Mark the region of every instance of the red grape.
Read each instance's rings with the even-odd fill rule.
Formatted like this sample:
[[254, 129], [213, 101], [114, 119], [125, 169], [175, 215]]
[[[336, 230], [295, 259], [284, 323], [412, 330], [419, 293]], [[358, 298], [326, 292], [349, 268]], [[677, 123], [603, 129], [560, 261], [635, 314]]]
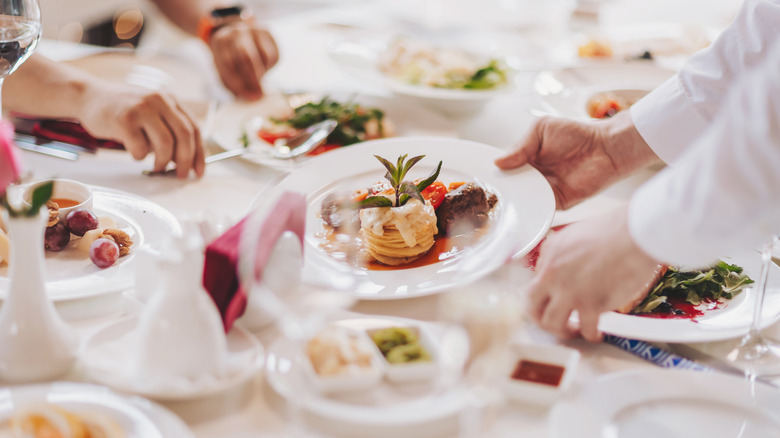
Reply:
[[70, 240], [70, 233], [65, 225], [61, 223], [57, 223], [55, 226], [47, 227], [45, 231], [44, 242], [45, 249], [52, 251], [60, 251], [66, 247]]
[[99, 238], [92, 243], [90, 249], [90, 258], [95, 265], [101, 268], [106, 268], [111, 266], [116, 262], [119, 257], [119, 246], [113, 241], [106, 238]]
[[82, 209], [74, 210], [68, 213], [65, 220], [68, 228], [72, 234], [79, 236], [83, 236], [86, 232], [98, 228], [98, 218], [90, 211]]

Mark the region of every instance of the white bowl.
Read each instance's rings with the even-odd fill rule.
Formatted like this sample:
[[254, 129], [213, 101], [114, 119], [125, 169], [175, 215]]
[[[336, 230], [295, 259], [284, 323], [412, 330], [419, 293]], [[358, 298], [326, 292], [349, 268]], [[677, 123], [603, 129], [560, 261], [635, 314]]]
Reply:
[[[53, 193], [51, 198], [52, 200], [61, 199], [68, 199], [76, 202], [76, 204], [68, 207], [59, 207], [59, 219], [63, 221], [69, 212], [79, 209], [92, 210], [93, 204], [93, 200], [92, 191], [89, 186], [73, 180], [65, 179], [54, 179]], [[33, 190], [49, 180], [31, 184], [25, 188], [22, 193], [22, 200], [25, 206], [30, 206]]]
[[327, 395], [360, 391], [374, 387], [381, 381], [383, 374], [383, 367], [379, 358], [374, 353], [375, 348], [372, 342], [364, 332], [342, 329], [344, 328], [336, 328], [346, 332], [355, 337], [362, 348], [371, 355], [371, 367], [352, 367], [351, 372], [347, 372], [334, 375], [323, 376], [317, 373], [314, 368], [308, 354], [304, 351], [302, 355], [301, 360], [304, 372], [314, 388], [322, 394]]
[[[506, 361], [501, 368], [506, 378], [505, 390], [508, 397], [515, 401], [543, 405], [550, 405], [571, 386], [580, 357], [579, 351], [567, 347], [556, 345], [526, 344], [512, 344]], [[527, 380], [515, 379], [511, 377], [521, 360], [537, 362], [550, 365], [563, 367], [563, 373], [558, 384], [554, 385]]]
[[[384, 328], [397, 327], [410, 328], [417, 332], [419, 340], [423, 348], [431, 355], [431, 361], [417, 361], [413, 362], [396, 364], [388, 362], [374, 342], [372, 341], [377, 356], [383, 365], [386, 378], [392, 382], [400, 383], [424, 380], [433, 378], [437, 373], [439, 369], [439, 352], [438, 347], [434, 344], [432, 335], [425, 329], [417, 326], [388, 326]], [[369, 338], [373, 332], [385, 329], [383, 328], [377, 328], [366, 331]]]

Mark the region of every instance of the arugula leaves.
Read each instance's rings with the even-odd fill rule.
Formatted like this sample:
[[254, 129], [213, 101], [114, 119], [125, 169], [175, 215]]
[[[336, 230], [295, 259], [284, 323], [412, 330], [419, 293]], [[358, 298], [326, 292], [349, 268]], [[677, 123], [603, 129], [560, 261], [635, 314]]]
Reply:
[[391, 163], [390, 161], [377, 155], [374, 156], [380, 161], [387, 171], [385, 178], [389, 181], [395, 192], [395, 202], [383, 196], [371, 196], [357, 203], [357, 208], [385, 207], [402, 206], [411, 198], [417, 199], [424, 203], [425, 202], [421, 192], [431, 184], [436, 181], [441, 170], [442, 162], [440, 161], [436, 169], [425, 179], [416, 184], [410, 183], [403, 180], [411, 168], [426, 156], [422, 155], [416, 156], [407, 160], [408, 153], [398, 157], [396, 164]]
[[651, 312], [667, 300], [667, 296], [674, 295], [683, 296], [686, 301], [694, 305], [699, 305], [704, 299], [718, 300], [722, 298], [731, 299], [743, 290], [744, 286], [755, 282], [743, 272], [744, 268], [721, 261], [714, 266], [700, 270], [692, 271], [685, 271], [669, 268], [662, 278], [648, 295], [631, 313], [635, 314]]
[[304, 129], [316, 123], [330, 119], [338, 121], [338, 125], [326, 140], [326, 144], [336, 144], [344, 146], [363, 141], [366, 137], [367, 124], [374, 119], [378, 122], [380, 136], [384, 136], [382, 122], [385, 114], [377, 108], [366, 109], [353, 102], [341, 103], [327, 96], [318, 102], [311, 102], [294, 109], [294, 115], [288, 119], [271, 119], [274, 123], [289, 125], [296, 129]]
[[497, 60], [493, 60], [486, 66], [476, 71], [469, 81], [462, 85], [462, 88], [469, 89], [492, 89], [504, 84], [507, 82], [506, 71], [499, 66]]

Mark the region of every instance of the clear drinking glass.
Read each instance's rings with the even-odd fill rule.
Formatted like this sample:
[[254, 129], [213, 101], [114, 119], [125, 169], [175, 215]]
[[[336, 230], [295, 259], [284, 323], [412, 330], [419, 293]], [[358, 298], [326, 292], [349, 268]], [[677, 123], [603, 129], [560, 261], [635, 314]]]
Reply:
[[779, 237], [774, 235], [770, 242], [766, 244], [762, 250], [762, 263], [760, 275], [754, 289], [757, 294], [751, 326], [749, 333], [745, 335], [737, 346], [726, 356], [733, 362], [742, 365], [749, 377], [771, 377], [780, 376], [780, 344], [765, 337], [761, 334], [762, 322], [762, 311], [764, 307], [768, 282], [769, 273], [773, 262], [772, 259], [778, 248]]
[[34, 51], [37, 46], [41, 33], [41, 21], [40, 8], [38, 0], [0, 0], [0, 118], [2, 118], [2, 87], [5, 77], [13, 73]]

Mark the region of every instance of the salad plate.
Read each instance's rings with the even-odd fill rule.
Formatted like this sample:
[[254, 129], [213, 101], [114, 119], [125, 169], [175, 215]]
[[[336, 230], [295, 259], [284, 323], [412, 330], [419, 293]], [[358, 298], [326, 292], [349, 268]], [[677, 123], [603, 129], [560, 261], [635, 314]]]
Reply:
[[[757, 293], [754, 289], [747, 289], [728, 301], [720, 308], [709, 310], [694, 320], [688, 319], [663, 319], [610, 312], [602, 314], [598, 328], [603, 332], [628, 338], [657, 342], [684, 343], [716, 341], [740, 337], [748, 333], [752, 318]], [[762, 318], [762, 328], [770, 325], [780, 317], [780, 268], [772, 264]], [[728, 263], [743, 267], [746, 274], [754, 280], [758, 279], [761, 266], [760, 253], [747, 253], [730, 258], [722, 258]], [[576, 315], [572, 320], [577, 321]]]
[[[248, 152], [242, 155], [242, 159], [258, 164], [288, 171], [300, 166], [312, 157], [306, 156], [288, 160], [280, 160], [271, 155], [273, 148], [271, 144], [263, 140], [257, 135], [263, 124], [273, 118], [282, 117], [292, 112], [290, 106], [282, 94], [270, 94], [256, 102], [230, 102], [219, 107], [215, 114], [211, 137], [222, 149], [231, 150], [245, 147], [242, 138], [246, 133]], [[418, 107], [403, 105], [391, 99], [360, 94], [332, 93], [334, 94], [313, 96], [317, 101], [327, 96], [338, 102], [354, 102], [365, 108], [376, 108], [383, 111], [391, 135], [407, 136], [414, 135], [447, 135], [455, 131], [455, 125], [434, 112]]]
[[780, 422], [775, 409], [780, 405], [780, 391], [762, 383], [751, 384], [747, 379], [724, 374], [662, 369], [645, 369], [627, 371], [603, 376], [585, 386], [571, 397], [558, 403], [553, 409], [549, 418], [550, 438], [566, 438], [576, 436], [597, 438], [646, 438], [662, 436], [672, 438], [697, 436], [717, 438], [750, 437], [780, 437]]
[[[512, 256], [519, 257], [531, 251], [549, 229], [555, 210], [555, 202], [552, 190], [543, 176], [535, 169], [528, 167], [508, 172], [500, 171], [492, 161], [504, 154], [502, 150], [488, 145], [464, 140], [430, 137], [407, 137], [371, 141], [354, 148], [345, 148], [317, 157], [289, 174], [279, 185], [258, 194], [252, 207], [258, 214], [267, 214], [273, 199], [288, 191], [307, 194], [306, 228], [302, 282], [328, 288], [345, 289], [357, 299], [384, 300], [409, 298], [437, 293], [455, 285], [467, 283], [488, 274]], [[409, 173], [408, 180], [426, 176], [434, 170], [439, 161], [443, 162], [439, 178], [441, 182], [475, 181], [496, 195], [498, 199], [478, 240], [454, 256], [431, 264], [399, 270], [375, 270], [358, 267], [351, 269], [343, 260], [337, 260], [322, 248], [324, 223], [320, 213], [323, 201], [329, 194], [367, 187], [382, 180], [384, 172], [374, 156], [379, 155], [393, 160], [402, 154], [425, 155], [424, 159]], [[351, 287], [343, 287], [347, 280]]]
[[[102, 187], [91, 186], [93, 197], [93, 212], [99, 217], [106, 216], [112, 218], [120, 229], [126, 230], [133, 240], [130, 254], [122, 257], [112, 266], [104, 269], [99, 268], [91, 261], [89, 256], [74, 247], [77, 242], [74, 238], [68, 247], [59, 252], [45, 251], [46, 290], [53, 301], [60, 301], [87, 298], [129, 289], [133, 286], [135, 271], [134, 264], [135, 252], [145, 244], [157, 242], [181, 233], [179, 222], [170, 212], [150, 200], [128, 193]], [[8, 276], [8, 265], [3, 265], [0, 269], [0, 300], [6, 296], [10, 283]]]
[[593, 117], [589, 109], [595, 100], [612, 96], [613, 100], [629, 102], [621, 109], [625, 109], [674, 75], [674, 71], [643, 63], [627, 64], [606, 61], [599, 63], [595, 63], [553, 71], [544, 71], [539, 74], [534, 83], [534, 90], [536, 97], [536, 108], [531, 112], [556, 116], [583, 119], [589, 119]]
[[48, 384], [0, 388], [0, 438], [12, 438], [8, 421], [16, 410], [43, 403], [52, 404], [67, 410], [86, 412], [93, 412], [107, 416], [117, 424], [128, 438], [165, 438], [169, 437], [186, 438], [194, 438], [193, 434], [182, 420], [162, 406], [140, 397], [120, 395], [104, 387], [86, 384], [65, 382], [57, 382]]
[[[468, 341], [464, 332], [448, 331], [434, 324], [396, 317], [374, 316], [342, 319], [335, 321], [334, 325], [348, 330], [361, 331], [390, 326], [415, 326], [431, 334], [432, 341], [440, 346], [445, 343], [448, 354], [443, 354], [439, 362], [439, 371], [434, 378], [401, 384], [385, 380], [370, 388], [356, 392], [326, 395], [316, 390], [307, 379], [304, 361], [308, 361], [302, 346], [283, 338], [277, 340], [269, 347], [266, 365], [266, 379], [273, 390], [286, 399], [297, 403], [304, 410], [329, 420], [350, 424], [377, 427], [397, 427], [434, 421], [456, 415], [468, 404], [468, 391], [465, 385], [459, 383], [458, 377], [466, 357]], [[467, 347], [460, 351], [459, 347]]]

